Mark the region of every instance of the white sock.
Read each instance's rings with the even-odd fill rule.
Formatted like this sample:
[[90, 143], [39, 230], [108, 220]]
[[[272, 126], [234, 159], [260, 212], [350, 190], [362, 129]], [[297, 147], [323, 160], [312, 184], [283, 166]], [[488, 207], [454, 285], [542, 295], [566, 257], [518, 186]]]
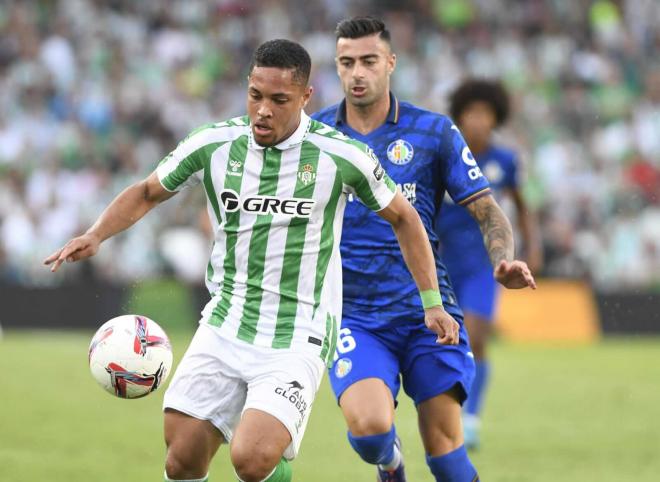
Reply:
[[395, 444], [394, 449], [394, 454], [392, 459], [389, 463], [385, 464], [379, 464], [379, 468], [383, 470], [389, 471], [393, 471], [397, 469], [401, 463], [402, 459], [402, 455], [397, 446]]

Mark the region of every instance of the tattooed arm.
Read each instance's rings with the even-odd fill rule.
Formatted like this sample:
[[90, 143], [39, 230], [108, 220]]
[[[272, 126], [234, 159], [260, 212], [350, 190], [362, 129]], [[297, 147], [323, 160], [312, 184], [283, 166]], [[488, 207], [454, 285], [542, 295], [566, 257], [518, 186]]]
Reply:
[[514, 255], [514, 241], [511, 223], [494, 199], [492, 195], [487, 195], [479, 198], [465, 206], [479, 225], [491, 263], [495, 268], [502, 260], [513, 261]]
[[511, 223], [491, 195], [481, 197], [465, 206], [479, 225], [489, 257], [494, 268], [494, 278], [507, 288], [521, 288], [528, 287], [537, 288], [534, 279], [527, 265], [522, 261], [514, 260], [514, 243]]

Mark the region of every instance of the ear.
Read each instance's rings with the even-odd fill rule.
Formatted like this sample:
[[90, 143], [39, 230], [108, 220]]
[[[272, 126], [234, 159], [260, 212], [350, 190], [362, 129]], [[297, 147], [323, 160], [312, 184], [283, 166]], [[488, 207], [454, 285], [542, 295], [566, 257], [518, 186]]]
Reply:
[[306, 87], [302, 97], [302, 108], [306, 107], [306, 106], [311, 98], [313, 93], [313, 88], [310, 84], [310, 86]]
[[388, 59], [388, 72], [391, 76], [396, 67], [396, 54], [392, 53]]

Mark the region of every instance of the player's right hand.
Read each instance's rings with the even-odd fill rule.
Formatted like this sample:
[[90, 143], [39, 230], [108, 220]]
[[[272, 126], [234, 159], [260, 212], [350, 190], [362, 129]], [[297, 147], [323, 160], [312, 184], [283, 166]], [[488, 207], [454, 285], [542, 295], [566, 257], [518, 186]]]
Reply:
[[57, 271], [62, 263], [67, 262], [75, 262], [95, 255], [99, 248], [100, 240], [95, 234], [87, 233], [72, 239], [60, 249], [45, 259], [44, 262], [45, 266], [51, 265], [51, 272]]
[[435, 306], [425, 310], [425, 323], [428, 328], [438, 335], [437, 343], [445, 345], [457, 345], [459, 342], [459, 324], [451, 315], [446, 312], [442, 306]]

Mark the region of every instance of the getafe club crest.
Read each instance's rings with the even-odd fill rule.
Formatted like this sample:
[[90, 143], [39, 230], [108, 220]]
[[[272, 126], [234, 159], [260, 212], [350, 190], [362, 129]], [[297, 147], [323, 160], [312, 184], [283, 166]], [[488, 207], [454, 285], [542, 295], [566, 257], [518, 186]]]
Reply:
[[412, 145], [408, 142], [402, 139], [399, 139], [391, 143], [390, 143], [387, 149], [387, 155], [389, 160], [393, 163], [397, 165], [404, 165], [408, 163], [412, 160], [414, 153]]
[[315, 181], [316, 175], [313, 170], [313, 166], [310, 164], [306, 164], [302, 166], [302, 169], [298, 173], [298, 177], [302, 183], [306, 186]]

